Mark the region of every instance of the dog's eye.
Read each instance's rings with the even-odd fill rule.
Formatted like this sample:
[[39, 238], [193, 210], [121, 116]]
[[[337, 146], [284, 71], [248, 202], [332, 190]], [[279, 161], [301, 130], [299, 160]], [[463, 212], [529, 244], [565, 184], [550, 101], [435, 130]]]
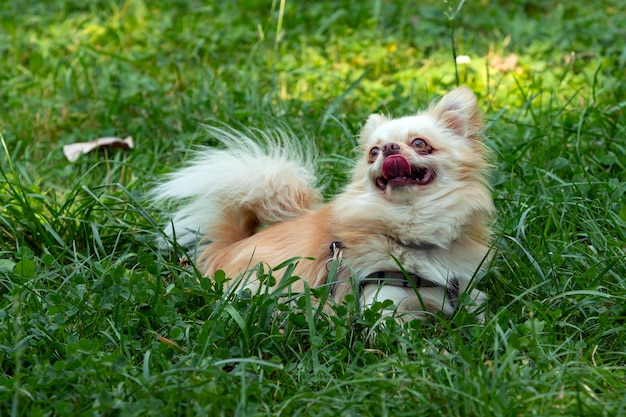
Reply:
[[428, 146], [428, 145], [425, 140], [424, 140], [420, 138], [417, 138], [413, 140], [412, 145], [415, 149], [422, 150], [427, 148]]
[[378, 147], [374, 147], [370, 150], [368, 162], [372, 164], [380, 153], [380, 149]]

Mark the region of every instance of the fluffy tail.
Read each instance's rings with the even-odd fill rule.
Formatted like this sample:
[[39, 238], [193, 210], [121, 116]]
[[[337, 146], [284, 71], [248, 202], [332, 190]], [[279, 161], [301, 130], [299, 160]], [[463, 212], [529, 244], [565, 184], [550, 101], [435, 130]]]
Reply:
[[170, 201], [178, 204], [178, 208], [173, 212], [165, 233], [183, 246], [191, 246], [201, 240], [220, 242], [220, 245], [228, 245], [253, 234], [260, 225], [280, 222], [300, 215], [320, 200], [320, 194], [315, 185], [315, 152], [310, 144], [303, 144], [291, 132], [281, 131], [264, 132], [255, 130], [238, 131], [230, 128], [208, 127], [209, 131], [225, 148], [201, 148], [196, 152], [192, 161], [185, 167], [166, 176], [164, 181], [158, 184], [151, 194], [153, 200], [158, 203]]

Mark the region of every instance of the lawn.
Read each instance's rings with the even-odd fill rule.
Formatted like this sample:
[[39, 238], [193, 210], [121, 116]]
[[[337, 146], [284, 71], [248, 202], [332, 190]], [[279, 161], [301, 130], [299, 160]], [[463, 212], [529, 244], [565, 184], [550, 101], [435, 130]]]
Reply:
[[[293, 0], [208, 2], [175, 0], [6, 1], [0, 8], [0, 416], [138, 415], [279, 416], [626, 416], [626, 5], [620, 0], [588, 2], [422, 1], [383, 0], [310, 2]], [[462, 310], [452, 318], [379, 327], [380, 310], [359, 311], [349, 302], [332, 317], [317, 311], [310, 303], [317, 290], [300, 295], [291, 306], [271, 294], [224, 294], [222, 285], [209, 281], [180, 259], [183, 254], [162, 252], [155, 243], [165, 214], [144, 198], [159, 176], [181, 165], [195, 145], [213, 144], [202, 124], [218, 122], [257, 127], [284, 124], [318, 147], [328, 198], [345, 184], [359, 128], [370, 113], [409, 114], [462, 83], [476, 92], [486, 120], [485, 139], [493, 155], [492, 185], [497, 212], [493, 261], [477, 286], [490, 295], [484, 324]], [[104, 149], [67, 162], [62, 145], [109, 136], [134, 137], [134, 150]]]

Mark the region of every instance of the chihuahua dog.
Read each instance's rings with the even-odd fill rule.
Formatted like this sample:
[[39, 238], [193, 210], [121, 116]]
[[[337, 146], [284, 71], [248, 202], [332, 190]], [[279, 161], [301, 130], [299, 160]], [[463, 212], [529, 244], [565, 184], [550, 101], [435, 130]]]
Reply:
[[[322, 203], [315, 174], [315, 149], [287, 132], [238, 131], [230, 128], [208, 127], [223, 148], [201, 148], [188, 166], [170, 174], [154, 189], [153, 196], [158, 202], [175, 201], [179, 203], [165, 232], [183, 246], [201, 243], [196, 265], [209, 278], [221, 269], [230, 278], [249, 276], [244, 285], [254, 291], [259, 289], [259, 281], [249, 273], [258, 263], [274, 267], [289, 259], [300, 257], [293, 273], [302, 279], [291, 284], [294, 291], [303, 290], [303, 279], [311, 287], [329, 284], [336, 302], [340, 302], [353, 291], [363, 307], [378, 301], [390, 300], [394, 303], [384, 314], [394, 314], [404, 320], [442, 311], [448, 317], [456, 311], [461, 293], [468, 293], [468, 308], [476, 311], [486, 298], [480, 290], [469, 288], [473, 277], [484, 269], [490, 250], [490, 225], [494, 208], [486, 173], [488, 165], [480, 135], [482, 124], [475, 96], [469, 89], [462, 87], [450, 92], [427, 110], [414, 115], [393, 119], [375, 114], [368, 118], [359, 137], [359, 153], [349, 182], [343, 191], [326, 204]], [[329, 282], [329, 269], [336, 271], [334, 284]], [[274, 271], [274, 276], [280, 280], [280, 271]]]

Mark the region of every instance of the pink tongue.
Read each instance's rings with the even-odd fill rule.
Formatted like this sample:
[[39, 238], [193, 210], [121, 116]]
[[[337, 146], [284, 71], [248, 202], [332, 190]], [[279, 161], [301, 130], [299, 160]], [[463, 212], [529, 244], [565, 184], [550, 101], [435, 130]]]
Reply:
[[382, 165], [382, 173], [385, 179], [389, 180], [396, 178], [410, 177], [411, 173], [411, 168], [409, 163], [406, 158], [400, 155], [391, 155], [385, 159]]

